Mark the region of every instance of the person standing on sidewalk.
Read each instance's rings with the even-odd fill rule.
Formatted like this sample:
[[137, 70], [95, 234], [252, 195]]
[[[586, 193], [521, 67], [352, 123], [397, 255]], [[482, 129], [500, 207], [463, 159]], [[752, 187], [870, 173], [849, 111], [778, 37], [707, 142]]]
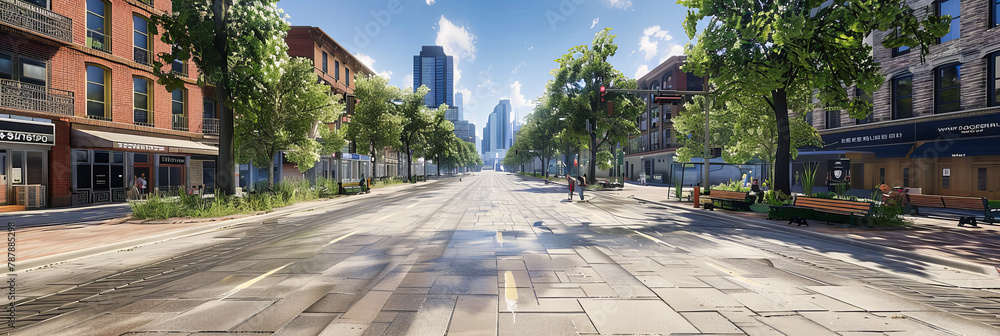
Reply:
[[585, 173], [583, 176], [579, 176], [577, 177], [579, 184], [579, 195], [581, 200], [585, 200], [584, 195], [584, 191], [586, 186], [587, 176]]
[[567, 177], [569, 193], [569, 201], [572, 201], [573, 197], [575, 182], [573, 178], [569, 173], [565, 176]]

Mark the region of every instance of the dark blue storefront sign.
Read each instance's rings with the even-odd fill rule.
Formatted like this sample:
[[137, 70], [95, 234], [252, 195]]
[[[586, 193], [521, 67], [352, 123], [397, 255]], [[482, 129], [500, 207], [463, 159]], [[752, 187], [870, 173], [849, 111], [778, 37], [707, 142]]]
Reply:
[[914, 129], [913, 125], [901, 125], [872, 129], [862, 130], [822, 135], [825, 149], [840, 149], [902, 143], [911, 142], [915, 141]]
[[916, 132], [918, 141], [927, 140], [934, 140], [953, 139], [973, 137], [996, 136], [1000, 135], [1000, 113], [986, 115], [939, 121], [919, 123], [915, 124]]

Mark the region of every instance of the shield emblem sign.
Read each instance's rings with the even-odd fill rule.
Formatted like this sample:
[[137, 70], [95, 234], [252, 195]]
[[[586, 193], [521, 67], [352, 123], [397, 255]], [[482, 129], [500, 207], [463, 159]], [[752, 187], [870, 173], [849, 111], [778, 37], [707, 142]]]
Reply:
[[835, 179], [841, 179], [843, 175], [843, 171], [841, 170], [834, 170], [833, 173]]

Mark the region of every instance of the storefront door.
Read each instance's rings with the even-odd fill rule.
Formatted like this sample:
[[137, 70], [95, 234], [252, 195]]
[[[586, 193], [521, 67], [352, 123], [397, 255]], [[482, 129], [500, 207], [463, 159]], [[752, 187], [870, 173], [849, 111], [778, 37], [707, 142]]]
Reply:
[[996, 198], [996, 193], [1000, 188], [997, 184], [1000, 184], [1000, 168], [992, 165], [972, 165], [972, 196], [977, 197]]

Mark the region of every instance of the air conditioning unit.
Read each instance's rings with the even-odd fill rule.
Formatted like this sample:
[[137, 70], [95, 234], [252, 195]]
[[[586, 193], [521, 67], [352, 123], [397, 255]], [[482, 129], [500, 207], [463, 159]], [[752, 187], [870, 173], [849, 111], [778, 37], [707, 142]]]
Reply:
[[44, 208], [46, 205], [46, 193], [45, 186], [41, 185], [28, 185], [26, 186], [14, 186], [14, 190], [16, 195], [17, 205], [25, 206], [28, 209], [35, 209]]

